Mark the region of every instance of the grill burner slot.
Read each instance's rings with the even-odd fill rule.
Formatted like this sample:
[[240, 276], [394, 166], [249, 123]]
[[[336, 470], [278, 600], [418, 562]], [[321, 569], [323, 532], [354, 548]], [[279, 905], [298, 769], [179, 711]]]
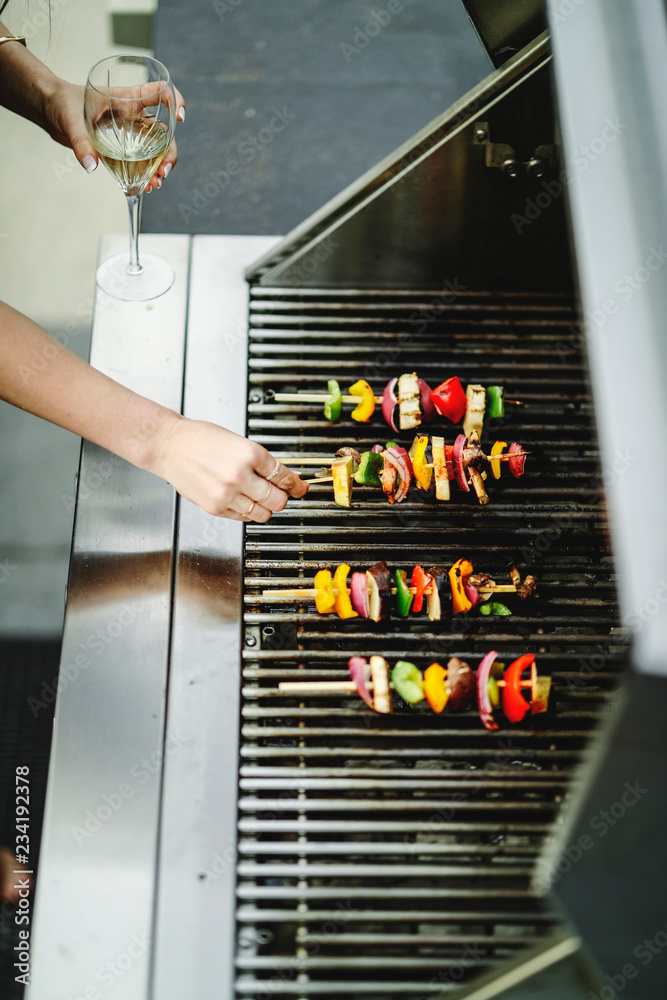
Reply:
[[[392, 376], [414, 369], [434, 386], [455, 373], [465, 382], [498, 383], [527, 405], [485, 426], [484, 442], [517, 439], [532, 452], [524, 478], [488, 484], [491, 503], [483, 509], [458, 490], [448, 505], [415, 494], [399, 507], [390, 507], [378, 491], [357, 487], [351, 511], [334, 507], [330, 486], [316, 486], [267, 524], [246, 527], [244, 650], [239, 818], [237, 996], [262, 998], [270, 991], [297, 997], [418, 997], [455, 989], [492, 965], [535, 943], [558, 924], [558, 915], [530, 893], [530, 875], [624, 666], [625, 634], [620, 627], [588, 385], [577, 344], [573, 303], [569, 295], [461, 292], [449, 303], [441, 293], [251, 288], [248, 433], [279, 457], [296, 454], [328, 460], [343, 443], [362, 448], [394, 436], [377, 412], [369, 426], [343, 419], [331, 426], [316, 404], [274, 404], [271, 391], [321, 391], [329, 377], [346, 384], [365, 377], [378, 393]], [[533, 650], [555, 679], [549, 714], [489, 734], [473, 713], [437, 716], [422, 706], [409, 707], [396, 698], [394, 716], [374, 716], [358, 698], [278, 693], [279, 679], [347, 679], [347, 657], [372, 653], [412, 660], [421, 667], [457, 654], [476, 664], [491, 647], [509, 655]], [[315, 570], [344, 561], [359, 569], [385, 557], [391, 567], [452, 562], [464, 554], [479, 568], [503, 577], [512, 563], [538, 577], [538, 593], [509, 619], [456, 616], [431, 624], [425, 615], [379, 623], [318, 616], [310, 602], [269, 603], [260, 596], [265, 587], [310, 586]]]

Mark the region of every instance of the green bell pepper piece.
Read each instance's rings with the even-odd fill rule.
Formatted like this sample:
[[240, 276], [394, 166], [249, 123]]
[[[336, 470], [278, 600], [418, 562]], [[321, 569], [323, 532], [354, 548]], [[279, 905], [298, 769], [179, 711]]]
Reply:
[[381, 486], [381, 482], [380, 475], [384, 466], [384, 459], [380, 454], [369, 451], [361, 454], [361, 461], [357, 470], [354, 476], [356, 482], [363, 485], [368, 485]]
[[406, 571], [401, 569], [396, 569], [394, 575], [394, 580], [396, 588], [396, 604], [399, 615], [407, 617], [409, 613], [415, 596], [410, 592], [406, 577]]
[[511, 616], [512, 614], [511, 610], [503, 603], [494, 601], [491, 601], [480, 604], [480, 613], [487, 616], [489, 615], [500, 616]]
[[327, 386], [329, 397], [324, 404], [324, 415], [326, 419], [333, 422], [337, 420], [340, 416], [342, 408], [342, 393], [338, 381], [334, 379], [328, 381]]
[[488, 418], [499, 418], [503, 417], [505, 413], [504, 406], [504, 388], [500, 386], [495, 385], [487, 387], [486, 392], [488, 408]]
[[421, 671], [412, 663], [399, 659], [392, 670], [391, 679], [394, 688], [403, 700], [410, 704], [416, 704], [424, 699], [423, 679]]
[[494, 677], [490, 676], [488, 680], [487, 689], [490, 702], [494, 708], [498, 706], [500, 702], [500, 693], [496, 679]]

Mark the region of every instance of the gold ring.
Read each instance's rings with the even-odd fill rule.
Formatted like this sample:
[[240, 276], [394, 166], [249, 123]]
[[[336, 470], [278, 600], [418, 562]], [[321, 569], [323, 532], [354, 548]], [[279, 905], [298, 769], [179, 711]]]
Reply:
[[255, 506], [256, 502], [252, 499], [249, 509], [241, 516], [245, 517], [249, 517], [251, 514]]
[[276, 463], [275, 467], [270, 475], [263, 477], [269, 482], [276, 476], [279, 471], [281, 467], [280, 461], [276, 459]]
[[267, 499], [270, 493], [272, 488], [272, 484], [271, 483], [267, 483], [267, 491], [264, 496], [263, 496], [259, 502], [261, 504]]

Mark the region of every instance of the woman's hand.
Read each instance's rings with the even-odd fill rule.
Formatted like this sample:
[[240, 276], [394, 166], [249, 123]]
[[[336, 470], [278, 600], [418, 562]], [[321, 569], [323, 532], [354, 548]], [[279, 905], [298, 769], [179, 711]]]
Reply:
[[267, 522], [273, 513], [284, 509], [289, 496], [297, 498], [304, 496], [308, 489], [299, 476], [280, 464], [265, 448], [215, 424], [179, 417], [169, 425], [161, 442], [157, 456], [149, 470], [168, 481], [181, 495], [197, 504], [210, 513], [235, 520]]
[[[43, 104], [42, 120], [38, 122], [56, 142], [72, 148], [77, 159], [87, 172], [92, 172], [98, 165], [99, 157], [92, 145], [86, 128], [83, 115], [84, 87], [72, 84], [55, 77], [54, 84], [50, 87]], [[177, 161], [177, 147], [174, 139], [161, 163], [145, 190], [158, 189]], [[176, 99], [176, 120], [183, 121], [185, 112], [185, 103], [179, 91], [175, 89]]]

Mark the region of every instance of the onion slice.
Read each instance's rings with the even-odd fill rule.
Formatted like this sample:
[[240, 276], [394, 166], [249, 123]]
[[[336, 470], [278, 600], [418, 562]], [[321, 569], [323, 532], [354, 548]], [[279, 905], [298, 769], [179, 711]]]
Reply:
[[358, 694], [370, 708], [374, 708], [373, 697], [367, 686], [371, 676], [371, 669], [369, 664], [365, 658], [356, 656], [349, 659], [348, 664], [350, 675]]
[[413, 476], [412, 464], [409, 456], [406, 450], [402, 446], [395, 445], [382, 452], [382, 456], [397, 470], [400, 481], [397, 485], [394, 493], [388, 493], [389, 503], [397, 503], [402, 501], [407, 495]]
[[488, 686], [492, 667], [497, 657], [497, 651], [491, 651], [484, 656], [477, 669], [477, 686], [478, 710], [480, 718], [487, 730], [494, 731], [499, 728], [493, 717], [493, 706], [489, 697]]
[[418, 383], [420, 392], [422, 415], [422, 422], [430, 422], [436, 414], [436, 409], [431, 399], [431, 389], [423, 379], [419, 378]]
[[351, 575], [350, 582], [350, 598], [353, 607], [362, 618], [369, 618], [369, 612], [368, 585], [366, 572], [355, 572]]
[[457, 436], [453, 447], [452, 462], [456, 480], [461, 489], [466, 492], [470, 492], [470, 488], [467, 479], [466, 470], [464, 462], [464, 452], [466, 444], [466, 436], [462, 434]]
[[383, 392], [382, 399], [382, 413], [385, 420], [394, 431], [398, 432], [399, 429], [394, 420], [395, 410], [398, 404], [398, 400], [394, 391], [399, 378], [394, 378], [388, 383]]

